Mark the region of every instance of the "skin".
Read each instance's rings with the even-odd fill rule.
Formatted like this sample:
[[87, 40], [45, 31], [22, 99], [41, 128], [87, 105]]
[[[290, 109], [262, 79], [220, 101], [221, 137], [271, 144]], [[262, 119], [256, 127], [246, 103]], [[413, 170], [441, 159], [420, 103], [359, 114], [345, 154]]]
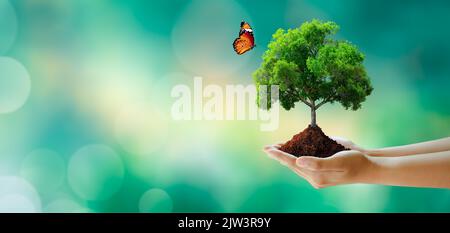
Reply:
[[278, 161], [289, 168], [298, 175], [308, 181], [313, 187], [318, 188], [346, 184], [358, 183], [377, 184], [397, 186], [427, 187], [438, 188], [450, 188], [450, 137], [432, 141], [402, 146], [377, 149], [365, 149], [344, 138], [333, 137], [333, 139], [351, 150], [339, 152], [332, 156], [327, 158], [319, 158], [307, 156], [296, 157], [280, 150], [281, 144], [266, 146], [263, 151], [270, 157]]

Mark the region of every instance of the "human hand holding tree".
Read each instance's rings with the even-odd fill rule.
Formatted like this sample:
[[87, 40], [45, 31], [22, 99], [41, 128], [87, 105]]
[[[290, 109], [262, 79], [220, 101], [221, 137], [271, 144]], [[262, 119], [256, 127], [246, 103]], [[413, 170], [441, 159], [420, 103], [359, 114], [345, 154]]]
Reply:
[[297, 158], [289, 154], [279, 150], [279, 145], [271, 146], [266, 146], [264, 150], [270, 158], [274, 159], [286, 166], [309, 182], [314, 188], [322, 188], [336, 185], [358, 183], [379, 184], [399, 186], [429, 187], [438, 188], [450, 188], [450, 137], [442, 139], [420, 143], [402, 146], [368, 150], [358, 146], [348, 140], [340, 138], [335, 139], [353, 149], [352, 150], [339, 152], [330, 157], [324, 158], [320, 158], [305, 156]]
[[[274, 101], [279, 101], [286, 110], [292, 109], [297, 102], [302, 102], [311, 108], [311, 121], [310, 126], [287, 143], [265, 147], [264, 151], [272, 158], [287, 166], [315, 187], [320, 188], [334, 185], [356, 183], [365, 183], [408, 186], [450, 188], [450, 138], [404, 146], [376, 149], [365, 149], [344, 138], [328, 138], [317, 125], [316, 118], [316, 110], [326, 103], [338, 102], [346, 109], [358, 110], [372, 90], [370, 81], [363, 65], [364, 55], [353, 45], [346, 41], [333, 40], [329, 37], [337, 32], [338, 27], [335, 23], [313, 20], [303, 24], [298, 28], [286, 31], [279, 29], [273, 36], [273, 40], [268, 44], [268, 49], [263, 56], [263, 62], [253, 75], [257, 88], [268, 88], [264, 92], [270, 95], [271, 85], [279, 85], [279, 99], [268, 98], [268, 109]], [[258, 105], [264, 102], [258, 99]]]

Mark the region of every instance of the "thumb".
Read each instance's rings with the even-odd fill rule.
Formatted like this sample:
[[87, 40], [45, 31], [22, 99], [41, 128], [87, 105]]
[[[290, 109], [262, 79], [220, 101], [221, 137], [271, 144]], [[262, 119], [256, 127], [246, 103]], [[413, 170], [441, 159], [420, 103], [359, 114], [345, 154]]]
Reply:
[[334, 157], [322, 158], [315, 157], [309, 156], [300, 156], [296, 161], [296, 165], [302, 168], [304, 168], [313, 171], [334, 171], [338, 170], [337, 162], [338, 162]]

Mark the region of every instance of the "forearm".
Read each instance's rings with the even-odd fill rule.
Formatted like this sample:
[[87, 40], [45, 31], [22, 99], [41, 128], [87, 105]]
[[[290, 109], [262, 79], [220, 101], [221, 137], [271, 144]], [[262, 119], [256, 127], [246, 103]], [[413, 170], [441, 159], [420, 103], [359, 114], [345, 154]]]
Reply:
[[369, 169], [366, 183], [400, 186], [428, 187], [441, 188], [450, 188], [450, 151], [445, 151], [435, 153], [415, 155], [391, 158], [383, 157], [371, 157], [372, 165]]
[[436, 140], [413, 144], [401, 146], [383, 148], [379, 149], [371, 149], [364, 151], [367, 155], [374, 156], [381, 156], [390, 157], [410, 155], [423, 154], [439, 152], [444, 151], [450, 151], [450, 137], [445, 138]]

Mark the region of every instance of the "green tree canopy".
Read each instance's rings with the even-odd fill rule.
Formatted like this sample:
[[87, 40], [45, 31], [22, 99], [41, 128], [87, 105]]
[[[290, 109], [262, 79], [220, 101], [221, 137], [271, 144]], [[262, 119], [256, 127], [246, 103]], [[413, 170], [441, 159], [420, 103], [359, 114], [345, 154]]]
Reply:
[[[317, 19], [310, 22], [305, 22], [299, 28], [286, 30], [279, 29], [273, 34], [273, 38], [263, 56], [263, 61], [260, 67], [252, 74], [259, 92], [261, 85], [266, 86], [269, 94], [271, 85], [279, 85], [279, 100], [283, 108], [289, 110], [294, 107], [296, 102], [300, 101], [311, 108], [311, 125], [316, 126], [315, 111], [325, 103], [339, 102], [347, 109], [358, 110], [372, 90], [371, 84], [363, 64], [364, 56], [351, 42], [335, 40], [329, 37], [335, 34], [339, 28], [334, 22], [322, 22]], [[268, 102], [269, 108], [275, 99]], [[261, 103], [258, 98], [258, 106]]]

